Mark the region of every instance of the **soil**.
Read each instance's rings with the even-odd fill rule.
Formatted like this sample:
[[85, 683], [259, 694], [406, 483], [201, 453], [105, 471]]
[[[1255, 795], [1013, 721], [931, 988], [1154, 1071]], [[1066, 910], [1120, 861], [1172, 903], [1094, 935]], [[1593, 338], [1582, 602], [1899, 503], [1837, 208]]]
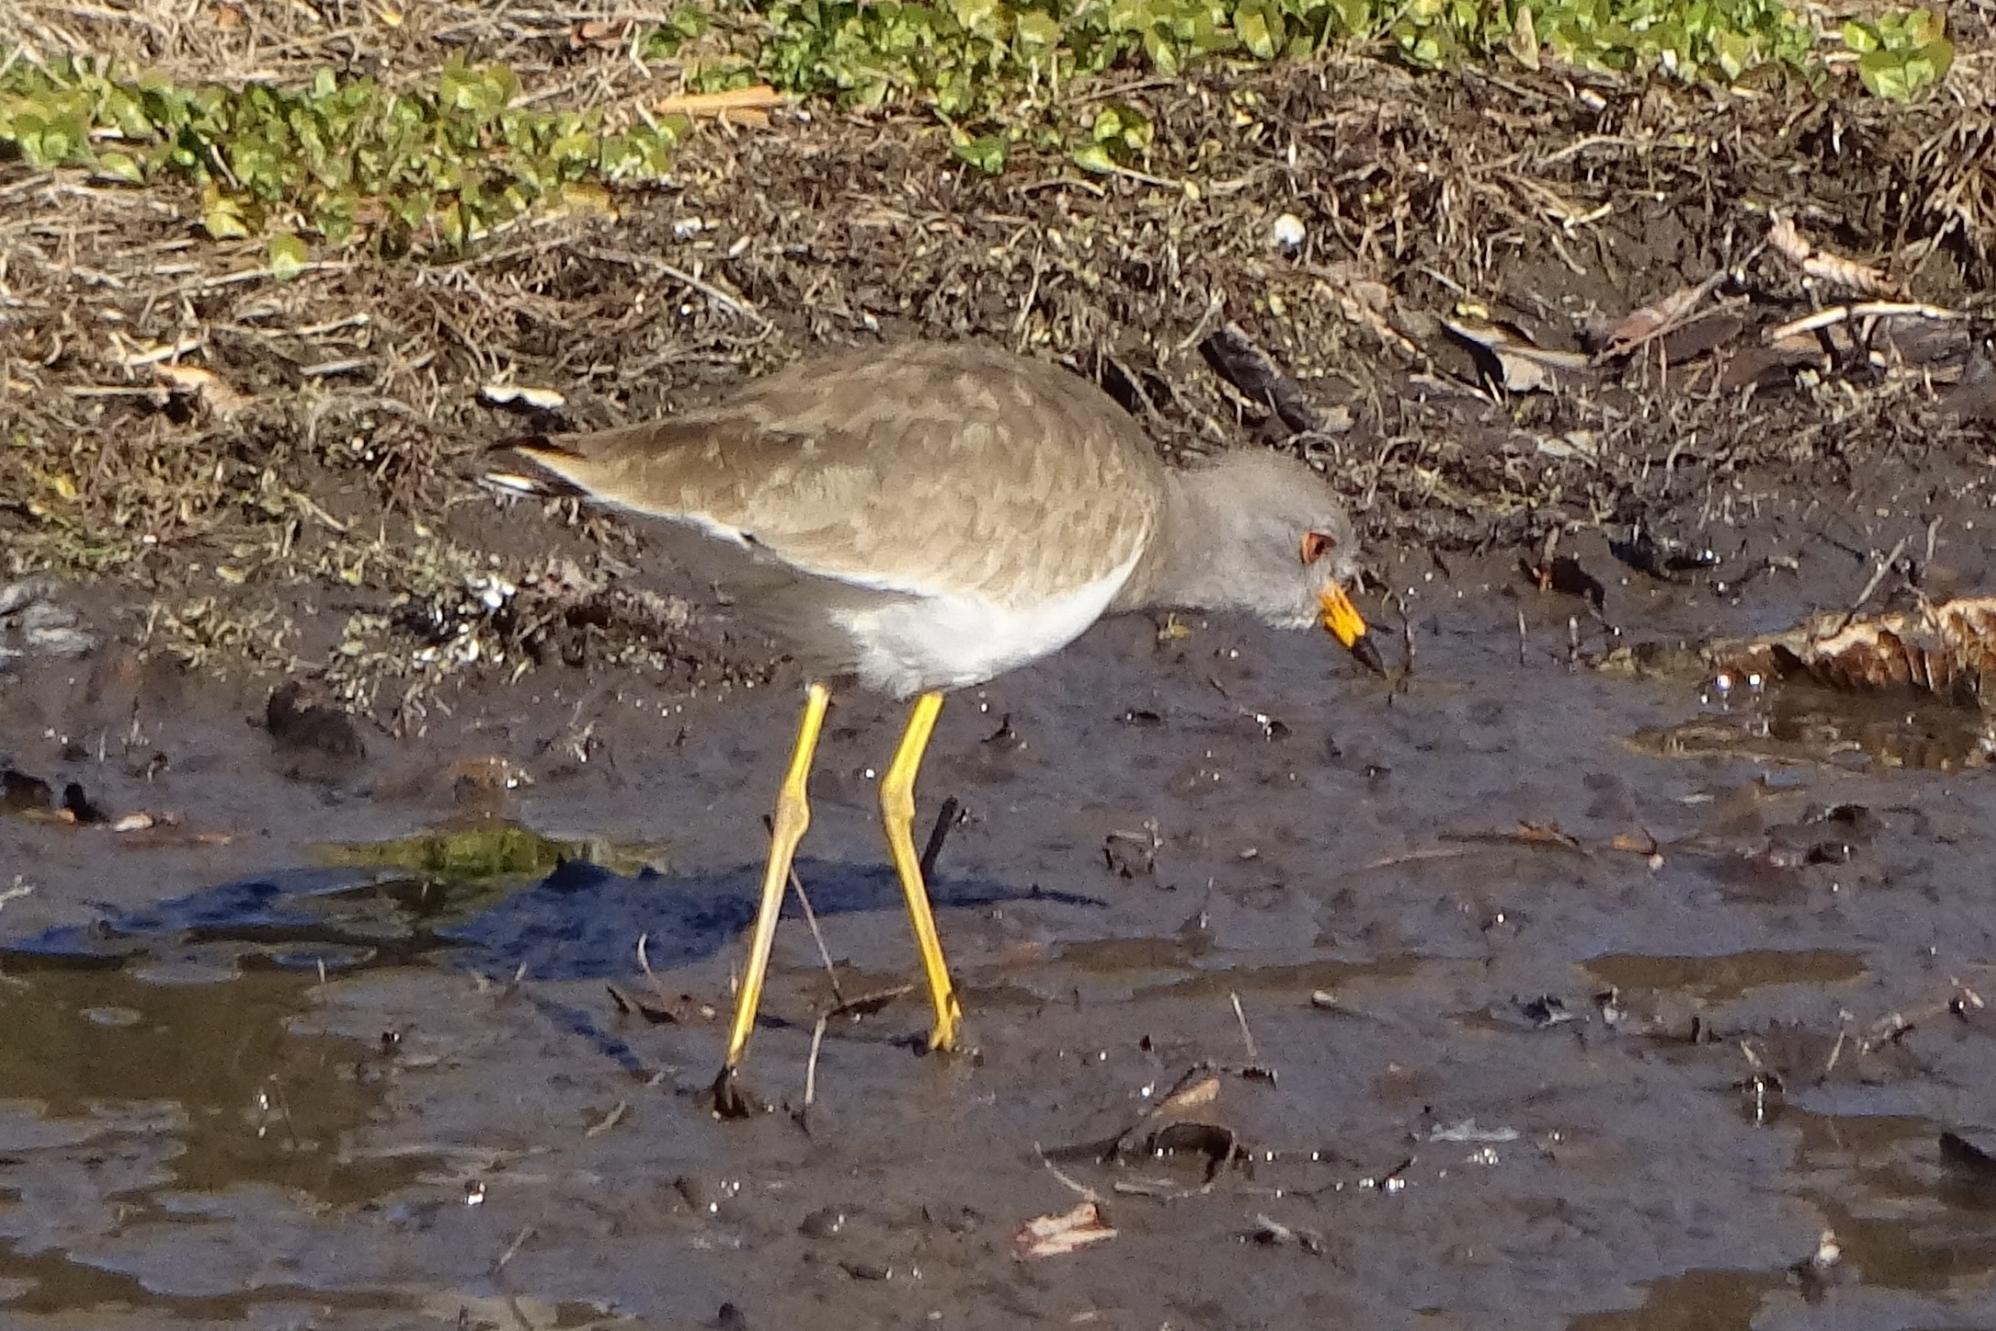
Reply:
[[[1989, 728], [1976, 704], [1741, 678], [1596, 669], [1624, 645], [1700, 641], [1991, 587], [1988, 362], [1975, 315], [1990, 276], [1991, 138], [1957, 102], [1757, 101], [1592, 84], [1571, 74], [1430, 76], [1341, 61], [1120, 89], [1154, 118], [1153, 179], [1083, 177], [1056, 157], [982, 178], [921, 120], [782, 115], [769, 130], [703, 128], [671, 188], [624, 202], [623, 217], [525, 225], [459, 260], [322, 267], [279, 285], [138, 196], [0, 167], [33, 216], [8, 223], [9, 353], [0, 519], [10, 576], [48, 570], [1, 623], [0, 756], [9, 770], [0, 857], [0, 1313], [9, 1327], [1176, 1326], [1961, 1327], [1996, 1324], [1996, 1038]], [[922, 779], [925, 811], [956, 800], [933, 881], [972, 1050], [922, 1057], [920, 996], [820, 1016], [912, 976], [912, 949], [869, 810], [897, 709], [842, 696], [821, 754], [802, 877], [823, 935], [786, 920], [747, 1077], [773, 1112], [720, 1122], [708, 1102], [775, 780], [796, 717], [797, 673], [611, 519], [499, 503], [468, 480], [469, 458], [505, 435], [670, 412], [821, 343], [952, 335], [1013, 343], [1103, 380], [1172, 452], [1274, 445], [1316, 456], [1359, 509], [1371, 563], [1364, 608], [1397, 647], [1395, 680], [1361, 678], [1318, 638], [1207, 617], [1105, 622], [1065, 654], [952, 700]], [[1200, 348], [1229, 323], [1310, 405], [1307, 429], [1229, 386]], [[1021, 1231], [1092, 1197], [1113, 1235], [1042, 1257]], [[1179, 1151], [1112, 1153], [1190, 1072]], [[182, 337], [226, 389], [162, 390], [144, 350]], [[495, 380], [559, 389], [564, 406], [519, 417], [479, 396]], [[1809, 272], [1765, 243], [1778, 213], [1836, 262]], [[1269, 241], [1282, 213], [1302, 222], [1300, 249]]]

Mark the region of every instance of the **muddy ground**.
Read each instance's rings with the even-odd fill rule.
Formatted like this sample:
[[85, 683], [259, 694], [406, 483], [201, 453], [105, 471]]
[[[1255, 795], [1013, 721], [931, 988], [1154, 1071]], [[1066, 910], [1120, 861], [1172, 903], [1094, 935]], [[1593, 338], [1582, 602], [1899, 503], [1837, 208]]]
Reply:
[[[1555, 75], [1421, 78], [1358, 61], [1120, 90], [1157, 120], [1153, 181], [1082, 178], [1057, 159], [977, 178], [919, 121], [782, 116], [769, 131], [702, 130], [673, 188], [627, 202], [623, 218], [526, 226], [460, 261], [320, 268], [279, 286], [145, 198], [7, 167], [10, 290], [5, 530], [9, 573], [54, 572], [8, 619], [0, 753], [11, 771], [0, 843], [0, 1319], [18, 1328], [255, 1326], [1978, 1327], [1996, 1323], [1996, 1019], [1983, 1005], [1996, 946], [1989, 732], [1977, 706], [1594, 666], [1621, 645], [1776, 630], [1811, 613], [1989, 590], [1987, 371], [1971, 319], [1991, 270], [1986, 112], [1628, 93]], [[834, 971], [801, 922], [786, 923], [750, 1077], [774, 1111], [720, 1123], [706, 1104], [774, 777], [795, 719], [796, 673], [607, 521], [499, 504], [465, 481], [465, 458], [505, 434], [668, 411], [822, 341], [976, 335], [1063, 358], [1125, 397], [1169, 451], [1273, 444], [1309, 452], [1360, 507], [1373, 565], [1364, 605], [1410, 669], [1394, 684], [1357, 677], [1317, 639], [1207, 618], [1110, 622], [1058, 658], [955, 699], [923, 775], [924, 809], [959, 802], [934, 878], [974, 1053], [918, 1057], [918, 998], [828, 1022], [803, 1110], [818, 1015], [909, 979], [913, 955], [869, 812], [895, 709], [842, 698], [813, 785], [819, 815], [801, 867]], [[573, 844], [561, 869], [453, 874], [433, 860], [498, 819]], [[1300, 423], [1228, 388], [1200, 348], [1229, 322], [1305, 390]], [[1112, 1233], [1067, 1254], [1034, 1256], [1022, 1228], [1094, 1197]], [[1155, 1105], [1192, 1074], [1170, 1157], [1069, 1148], [1149, 1142]], [[177, 342], [225, 387], [156, 384], [150, 349]], [[495, 380], [559, 389], [553, 419], [487, 406]], [[1778, 211], [1839, 269], [1766, 246]], [[1300, 250], [1269, 243], [1282, 213], [1304, 224]], [[269, 711], [286, 679], [319, 711]], [[1870, 322], [1854, 299], [1923, 307]]]

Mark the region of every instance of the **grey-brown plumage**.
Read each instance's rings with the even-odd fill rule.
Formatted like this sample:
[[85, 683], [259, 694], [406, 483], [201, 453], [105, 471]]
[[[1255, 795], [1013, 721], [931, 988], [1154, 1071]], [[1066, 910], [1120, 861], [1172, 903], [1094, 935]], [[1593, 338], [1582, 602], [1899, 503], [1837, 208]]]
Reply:
[[[1158, 606], [1244, 610], [1286, 627], [1318, 622], [1325, 587], [1348, 580], [1357, 556], [1350, 525], [1323, 480], [1298, 461], [1247, 449], [1188, 471], [1166, 469], [1133, 419], [1096, 386], [1048, 362], [970, 344], [914, 344], [814, 356], [744, 387], [718, 405], [665, 420], [587, 434], [517, 441], [486, 474], [514, 490], [575, 493], [661, 525], [676, 555], [715, 577], [743, 608], [783, 638], [820, 677], [847, 676], [897, 696], [975, 683], [1059, 648], [1102, 614]], [[1298, 553], [1306, 534], [1317, 533], [1321, 557]]]

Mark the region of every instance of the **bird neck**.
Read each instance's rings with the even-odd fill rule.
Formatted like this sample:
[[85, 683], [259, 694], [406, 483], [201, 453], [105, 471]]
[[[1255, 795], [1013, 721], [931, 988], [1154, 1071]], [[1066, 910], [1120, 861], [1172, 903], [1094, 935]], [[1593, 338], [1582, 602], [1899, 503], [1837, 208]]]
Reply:
[[1234, 573], [1246, 555], [1223, 464], [1165, 471], [1163, 498], [1147, 550], [1117, 599], [1117, 610], [1163, 609], [1222, 610], [1235, 607], [1239, 590]]

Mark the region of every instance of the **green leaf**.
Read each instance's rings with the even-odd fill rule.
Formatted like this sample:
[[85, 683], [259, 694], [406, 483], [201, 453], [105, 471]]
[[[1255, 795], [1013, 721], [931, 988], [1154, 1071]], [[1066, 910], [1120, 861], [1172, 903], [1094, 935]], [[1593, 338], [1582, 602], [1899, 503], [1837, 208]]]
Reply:
[[1368, 0], [1331, 0], [1330, 7], [1336, 22], [1337, 29], [1347, 36], [1362, 37], [1371, 35], [1376, 27], [1377, 21]]
[[1114, 174], [1119, 168], [1105, 143], [1091, 142], [1076, 149], [1072, 154], [1072, 160], [1084, 170], [1097, 174]]
[[1149, 120], [1138, 108], [1117, 101], [1100, 109], [1092, 127], [1092, 138], [1096, 141], [1139, 151], [1147, 149], [1152, 142], [1153, 130]]
[[1108, 19], [1109, 27], [1112, 32], [1140, 31], [1151, 26], [1153, 0], [1112, 0], [1109, 9]]
[[218, 196], [209, 202], [204, 210], [203, 225], [213, 239], [243, 239], [249, 237], [250, 229], [236, 200]]
[[1880, 50], [1865, 54], [1859, 62], [1859, 75], [1863, 86], [1874, 95], [1887, 100], [1904, 101], [1911, 95], [1912, 90], [1902, 57], [1893, 52]]
[[953, 145], [953, 150], [959, 158], [989, 175], [1000, 175], [1004, 169], [1007, 153], [1007, 145], [1002, 136], [993, 134], [964, 139]]
[[1193, 15], [1188, 25], [1188, 41], [1193, 51], [1203, 55], [1213, 55], [1231, 50], [1236, 45], [1237, 37], [1231, 30], [1216, 22], [1212, 14], [1203, 12]]
[[271, 237], [268, 249], [268, 261], [274, 277], [281, 281], [288, 280], [298, 275], [309, 261], [309, 249], [304, 241], [292, 233], [284, 232]]
[[1031, 47], [1046, 47], [1055, 45], [1061, 39], [1061, 26], [1053, 16], [1037, 10], [1027, 10], [1018, 14], [1015, 21], [1015, 33], [1021, 45]]
[[122, 182], [135, 184], [143, 181], [144, 173], [138, 161], [129, 154], [117, 150], [99, 154], [96, 165], [96, 173], [102, 177]]
[[975, 32], [989, 29], [998, 10], [998, 0], [951, 0], [955, 19], [965, 30]]
[[1265, 60], [1273, 59], [1282, 44], [1284, 35], [1282, 15], [1268, 0], [1244, 0], [1234, 15], [1234, 28], [1241, 41], [1254, 56]]
[[1944, 37], [1929, 42], [1917, 51], [1914, 58], [1931, 68], [1934, 82], [1944, 79], [1951, 68], [1955, 53], [1952, 42]]
[[1713, 49], [1721, 70], [1729, 81], [1737, 81], [1745, 71], [1755, 63], [1755, 54], [1751, 40], [1743, 34], [1731, 30], [1714, 34], [1712, 41]]

